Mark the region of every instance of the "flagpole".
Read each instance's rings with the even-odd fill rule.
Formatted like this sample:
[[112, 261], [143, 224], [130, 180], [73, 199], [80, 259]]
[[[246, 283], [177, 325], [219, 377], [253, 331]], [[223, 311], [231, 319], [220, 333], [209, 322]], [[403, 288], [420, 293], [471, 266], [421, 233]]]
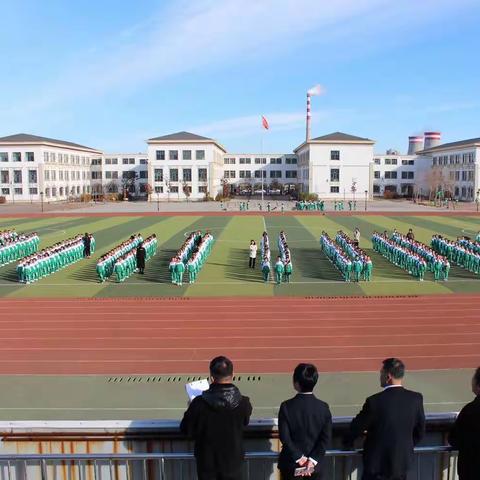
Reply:
[[[261, 194], [262, 208], [263, 210], [264, 194], [264, 183], [263, 178], [264, 180], [263, 173], [263, 168], [262, 166], [260, 167], [261, 177]], [[261, 156], [260, 165], [262, 165], [263, 165], [263, 158], [264, 138], [264, 134], [263, 130], [265, 129], [262, 129], [261, 138]]]

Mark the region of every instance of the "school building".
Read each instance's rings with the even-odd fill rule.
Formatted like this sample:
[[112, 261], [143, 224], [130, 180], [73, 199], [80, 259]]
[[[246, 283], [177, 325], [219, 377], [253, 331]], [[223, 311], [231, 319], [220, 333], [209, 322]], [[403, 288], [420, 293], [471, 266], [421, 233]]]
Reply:
[[360, 198], [378, 196], [408, 196], [440, 191], [460, 200], [471, 201], [477, 199], [479, 187], [480, 138], [442, 144], [440, 132], [427, 132], [423, 135], [410, 137], [407, 154], [390, 150], [383, 154], [375, 154], [373, 140], [341, 132], [337, 132], [306, 140], [290, 153], [231, 153], [217, 140], [187, 132], [178, 132], [146, 140], [146, 153], [107, 153], [97, 149], [66, 141], [26, 134], [17, 134], [0, 138], [0, 196], [4, 196], [8, 202], [55, 201], [78, 197], [84, 194], [102, 195], [127, 192], [130, 196], [172, 201], [203, 200], [206, 195], [213, 197], [225, 189], [235, 194], [273, 194], [288, 193], [296, 189], [302, 192], [315, 193], [322, 199]]

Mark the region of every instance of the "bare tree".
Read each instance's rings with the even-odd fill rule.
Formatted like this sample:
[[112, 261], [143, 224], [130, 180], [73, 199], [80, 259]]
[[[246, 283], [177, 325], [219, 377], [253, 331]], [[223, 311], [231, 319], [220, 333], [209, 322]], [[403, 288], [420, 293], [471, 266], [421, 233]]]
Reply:
[[191, 188], [187, 181], [183, 181], [182, 185], [182, 189], [187, 201], [188, 202], [191, 195]]

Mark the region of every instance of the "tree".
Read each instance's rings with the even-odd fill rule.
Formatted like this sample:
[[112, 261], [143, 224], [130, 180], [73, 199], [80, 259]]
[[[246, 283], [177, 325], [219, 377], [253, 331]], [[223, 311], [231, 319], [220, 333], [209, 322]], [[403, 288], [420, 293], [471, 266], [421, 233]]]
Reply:
[[229, 180], [223, 177], [221, 180], [223, 198], [227, 198], [229, 197], [230, 189]]
[[137, 173], [132, 171], [127, 171], [129, 172], [123, 172], [127, 175], [123, 177], [122, 178], [122, 187], [123, 191], [124, 199], [128, 199], [129, 197], [129, 192], [133, 189], [135, 192], [135, 186], [136, 182], [138, 179], [138, 175]]
[[352, 178], [351, 192], [353, 195], [353, 199], [355, 202], [355, 196], [357, 189], [357, 182]]
[[153, 188], [151, 184], [147, 183], [146, 185], [145, 183], [145, 192], [147, 195], [147, 201], [150, 201], [151, 194], [153, 193]]
[[189, 184], [185, 181], [182, 184], [182, 189], [188, 203], [189, 198], [191, 194], [191, 188]]

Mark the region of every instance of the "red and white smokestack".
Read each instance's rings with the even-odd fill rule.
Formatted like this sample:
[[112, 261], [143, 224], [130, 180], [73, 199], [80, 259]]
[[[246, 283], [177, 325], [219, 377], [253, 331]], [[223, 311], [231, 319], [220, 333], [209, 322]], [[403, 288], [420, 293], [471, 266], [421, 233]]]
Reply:
[[306, 141], [308, 142], [311, 137], [311, 96], [317, 96], [322, 94], [325, 92], [324, 88], [320, 85], [316, 85], [307, 91], [307, 102], [306, 125]]
[[427, 149], [435, 147], [441, 144], [441, 133], [439, 132], [425, 132], [424, 135], [425, 138], [424, 149]]
[[419, 151], [423, 149], [423, 146], [424, 140], [423, 136], [409, 136], [408, 156], [409, 155], [414, 155]]

